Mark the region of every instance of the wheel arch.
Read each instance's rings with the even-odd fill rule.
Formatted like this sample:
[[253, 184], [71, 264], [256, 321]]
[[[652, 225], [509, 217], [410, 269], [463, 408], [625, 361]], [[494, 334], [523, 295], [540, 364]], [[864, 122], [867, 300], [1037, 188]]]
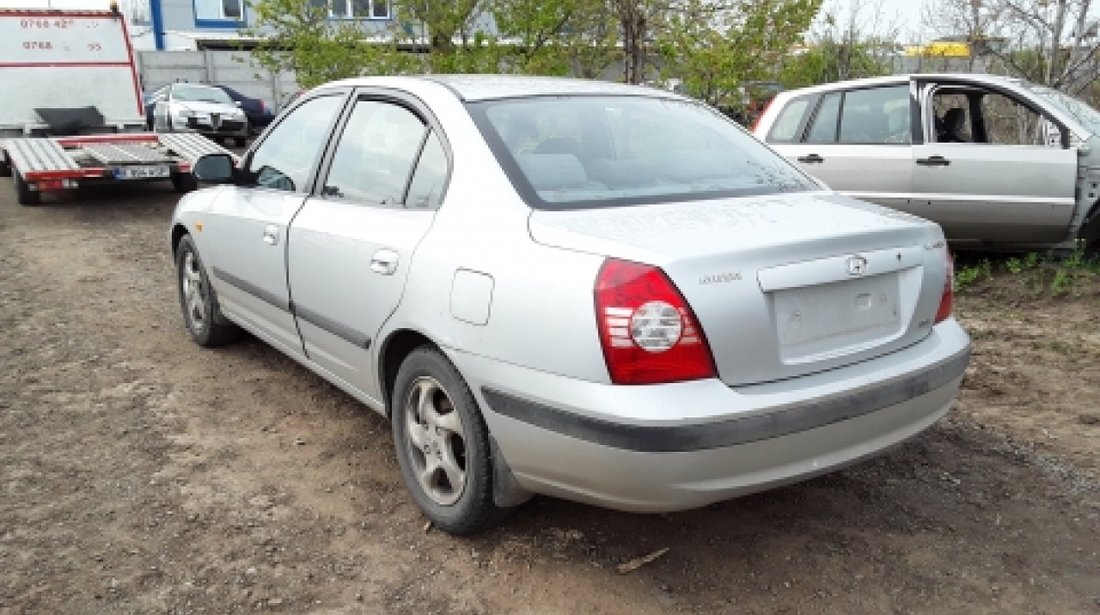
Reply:
[[1078, 238], [1085, 242], [1086, 249], [1091, 247], [1095, 249], [1100, 249], [1100, 198], [1091, 207], [1084, 218], [1078, 233]]
[[170, 237], [172, 255], [174, 260], [178, 255], [178, 249], [181, 239], [186, 235], [190, 235], [188, 230], [182, 223], [177, 223], [172, 226]]
[[422, 346], [428, 346], [439, 349], [438, 344], [422, 333], [412, 329], [403, 328], [392, 331], [384, 341], [379, 351], [379, 378], [383, 400], [385, 416], [390, 416], [390, 402], [399, 369], [405, 358], [414, 350]]

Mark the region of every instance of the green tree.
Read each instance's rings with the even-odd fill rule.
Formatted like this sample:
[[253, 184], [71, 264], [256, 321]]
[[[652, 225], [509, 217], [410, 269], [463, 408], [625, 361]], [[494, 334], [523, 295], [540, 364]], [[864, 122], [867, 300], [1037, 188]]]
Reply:
[[660, 75], [667, 79], [676, 78], [681, 79], [685, 92], [713, 104], [727, 106], [739, 104], [741, 98], [738, 93], [745, 82], [775, 78], [775, 70], [796, 45], [800, 44], [821, 6], [821, 0], [737, 0], [722, 2], [711, 0], [682, 0], [674, 5], [665, 17], [664, 27], [656, 36], [662, 66]]
[[357, 23], [328, 19], [328, 8], [307, 0], [259, 0], [250, 5], [255, 17], [254, 25], [242, 33], [259, 41], [253, 53], [257, 63], [273, 72], [293, 71], [300, 85], [307, 88], [332, 80], [364, 74], [393, 74], [407, 71], [412, 67], [411, 57], [397, 52], [396, 42], [389, 37], [379, 41], [367, 41]]

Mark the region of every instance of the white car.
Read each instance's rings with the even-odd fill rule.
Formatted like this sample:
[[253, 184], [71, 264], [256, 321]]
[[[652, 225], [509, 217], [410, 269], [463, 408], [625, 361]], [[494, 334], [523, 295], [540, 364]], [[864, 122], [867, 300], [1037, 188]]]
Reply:
[[1091, 253], [1100, 253], [1100, 113], [1084, 102], [1059, 92], [1023, 80], [982, 74], [948, 74], [944, 75], [899, 75], [834, 83], [778, 93], [754, 128], [756, 135], [801, 168], [839, 192], [928, 218], [941, 225], [948, 239], [959, 248], [989, 250], [1057, 250], [1068, 253], [1080, 247]]
[[397, 459], [413, 498], [435, 525], [453, 533], [475, 532], [497, 521], [504, 510], [540, 493], [631, 511], [656, 512], [691, 508], [828, 472], [902, 442], [934, 424], [951, 406], [968, 360], [969, 339], [952, 316], [951, 260], [937, 224], [828, 192], [712, 109], [670, 92], [593, 81], [489, 76], [358, 78], [318, 87], [295, 102], [235, 166], [227, 155], [204, 157], [194, 167], [200, 182], [219, 184], [182, 198], [170, 229], [184, 319], [193, 339], [204, 347], [229, 342], [243, 327], [391, 419]]
[[248, 121], [245, 113], [224, 90], [212, 86], [190, 83], [175, 83], [164, 87], [150, 95], [148, 104], [152, 104], [152, 129], [156, 132], [195, 132], [213, 139], [232, 139], [237, 147], [244, 147], [249, 133]]

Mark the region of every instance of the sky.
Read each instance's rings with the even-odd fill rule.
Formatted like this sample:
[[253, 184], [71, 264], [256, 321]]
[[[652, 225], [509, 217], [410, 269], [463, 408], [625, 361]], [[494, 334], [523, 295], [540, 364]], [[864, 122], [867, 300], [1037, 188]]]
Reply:
[[[859, 12], [860, 19], [857, 25], [879, 31], [898, 31], [906, 42], [915, 42], [922, 36], [921, 15], [924, 0], [825, 0], [822, 12], [832, 12], [840, 23], [846, 23], [848, 15], [853, 7], [863, 7]], [[867, 23], [874, 20], [877, 11], [878, 24]]]

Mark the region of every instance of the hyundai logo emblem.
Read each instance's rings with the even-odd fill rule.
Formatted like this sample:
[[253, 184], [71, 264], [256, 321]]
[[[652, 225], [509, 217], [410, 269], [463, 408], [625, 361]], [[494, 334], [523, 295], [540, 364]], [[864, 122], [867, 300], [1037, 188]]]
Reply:
[[847, 273], [852, 276], [861, 276], [866, 272], [867, 266], [867, 259], [860, 256], [854, 256], [847, 259]]

